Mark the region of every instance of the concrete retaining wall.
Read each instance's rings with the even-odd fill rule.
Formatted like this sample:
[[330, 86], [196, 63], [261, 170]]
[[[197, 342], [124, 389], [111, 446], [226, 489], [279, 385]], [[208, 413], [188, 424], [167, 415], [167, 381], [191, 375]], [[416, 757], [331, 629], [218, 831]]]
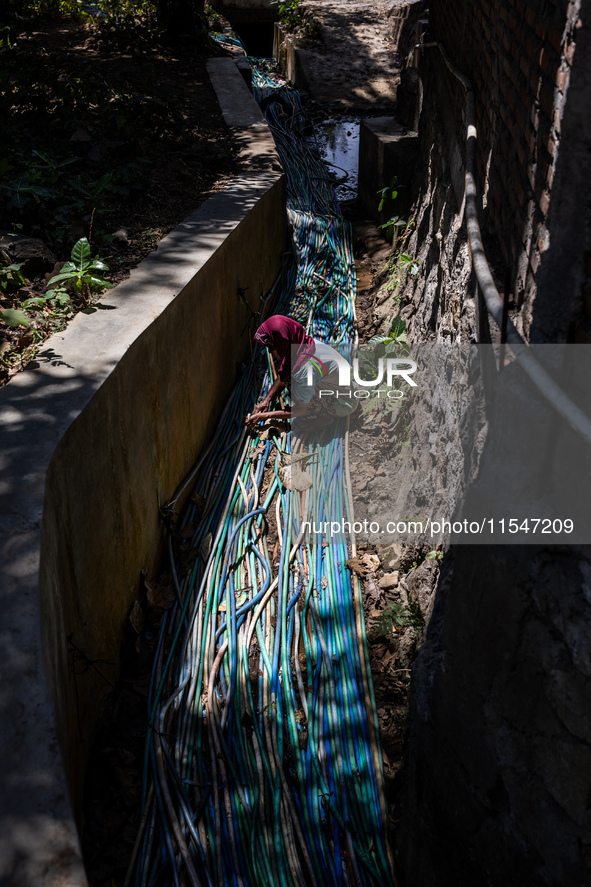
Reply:
[[[416, 189], [415, 179], [418, 157], [418, 138], [416, 132], [409, 132], [392, 117], [377, 117], [362, 120], [360, 126], [358, 200], [364, 212], [382, 224], [388, 221], [392, 216], [397, 215], [401, 218], [408, 219]], [[382, 210], [378, 211], [380, 200], [379, 191], [390, 184], [394, 176], [397, 176], [396, 189], [398, 193], [394, 201], [387, 199]]]
[[[254, 322], [237, 292], [241, 288], [255, 313], [278, 271], [286, 233], [284, 180], [259, 122], [241, 132], [245, 156], [258, 156], [260, 170], [235, 179], [170, 234], [149, 257], [90, 314], [79, 314], [64, 333], [48, 339], [37, 361], [0, 391], [0, 499], [1, 503], [0, 630], [0, 882], [4, 885], [59, 887], [86, 884], [67, 788], [68, 782], [74, 809], [79, 815], [85, 762], [105, 695], [116, 678], [122, 629], [138, 591], [141, 569], [152, 570], [160, 542], [159, 503], [166, 503], [201, 449], [237, 377], [240, 362], [248, 355]], [[253, 101], [235, 67], [223, 75], [243, 90], [241, 104]], [[266, 142], [258, 151], [257, 138]]]

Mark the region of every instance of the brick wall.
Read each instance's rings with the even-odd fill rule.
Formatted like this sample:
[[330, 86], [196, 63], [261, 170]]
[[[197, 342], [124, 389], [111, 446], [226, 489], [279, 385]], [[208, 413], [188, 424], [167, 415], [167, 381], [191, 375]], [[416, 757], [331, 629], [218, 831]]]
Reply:
[[[529, 330], [538, 268], [549, 241], [546, 225], [561, 134], [561, 125], [571, 67], [574, 55], [580, 0], [433, 0], [431, 7], [431, 37], [443, 43], [451, 59], [472, 81], [475, 93], [479, 146], [477, 171], [483, 196], [483, 229], [497, 235], [504, 262], [511, 267], [517, 304], [521, 317], [516, 319], [527, 335]], [[451, 93], [458, 136], [463, 132], [463, 90], [451, 75], [444, 74], [447, 90]]]

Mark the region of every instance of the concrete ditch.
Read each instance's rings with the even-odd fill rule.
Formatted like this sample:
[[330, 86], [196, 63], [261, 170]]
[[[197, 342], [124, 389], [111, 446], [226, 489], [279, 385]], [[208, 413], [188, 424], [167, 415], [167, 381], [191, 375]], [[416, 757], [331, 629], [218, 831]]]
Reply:
[[77, 831], [87, 755], [105, 697], [117, 675], [122, 626], [138, 593], [141, 569], [151, 570], [160, 542], [159, 505], [166, 503], [207, 439], [248, 351], [253, 317], [278, 272], [286, 236], [285, 187], [269, 132], [234, 62], [217, 58], [209, 68], [222, 108], [241, 150], [246, 170], [169, 234], [146, 260], [90, 313], [80, 313], [65, 332], [48, 339], [38, 359], [0, 391], [0, 419], [3, 428], [0, 476], [2, 550], [1, 705], [2, 794], [0, 804], [0, 879], [5, 885], [60, 887], [86, 884]]

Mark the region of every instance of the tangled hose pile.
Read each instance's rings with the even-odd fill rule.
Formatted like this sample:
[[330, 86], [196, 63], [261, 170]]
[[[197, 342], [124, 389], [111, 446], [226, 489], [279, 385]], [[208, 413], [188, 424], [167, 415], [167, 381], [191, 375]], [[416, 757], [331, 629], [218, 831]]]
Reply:
[[[302, 887], [309, 885], [383, 885], [391, 883], [376, 719], [360, 595], [345, 564], [350, 555], [345, 534], [326, 542], [303, 533], [303, 520], [322, 521], [335, 512], [352, 521], [345, 421], [313, 443], [295, 440], [292, 432], [275, 427], [247, 430], [241, 422], [259, 392], [267, 391], [273, 368], [270, 362], [261, 384], [258, 350], [229, 399], [209, 447], [176, 494], [175, 500], [192, 486], [191, 498], [176, 533], [187, 542], [168, 545], [178, 603], [163, 615], [149, 697], [150, 724], [145, 761], [143, 835], [135, 870], [136, 887], [171, 885]], [[283, 275], [277, 311], [298, 317], [318, 337], [347, 348], [355, 335], [355, 283], [350, 226], [340, 215], [332, 184], [321, 162], [305, 147], [301, 135], [303, 115], [298, 95], [255, 71], [255, 90], [274, 135], [288, 180], [289, 210], [294, 236], [297, 263]], [[309, 459], [313, 486], [304, 492], [286, 488], [284, 471], [297, 452]]]

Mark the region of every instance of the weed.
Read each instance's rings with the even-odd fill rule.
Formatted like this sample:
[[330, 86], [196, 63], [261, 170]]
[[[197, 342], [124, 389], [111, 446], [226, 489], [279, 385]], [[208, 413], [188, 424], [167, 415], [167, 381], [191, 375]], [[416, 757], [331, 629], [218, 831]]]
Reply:
[[280, 19], [287, 27], [288, 29], [293, 30], [301, 24], [302, 18], [300, 7], [300, 0], [278, 0], [277, 7]]
[[109, 270], [108, 266], [96, 257], [92, 260], [89, 241], [85, 238], [81, 238], [73, 247], [70, 261], [65, 264], [60, 272], [49, 280], [48, 285], [61, 284], [57, 289], [50, 290], [52, 297], [59, 299], [59, 294], [65, 286], [71, 286], [82, 298], [86, 302], [90, 301], [91, 293], [98, 292], [106, 288], [112, 288], [113, 285], [97, 273]]
[[18, 289], [21, 286], [25, 285], [26, 281], [21, 271], [22, 264], [10, 264], [10, 265], [0, 268], [0, 289], [5, 293]]
[[314, 18], [306, 20], [305, 26], [305, 30], [306, 36], [313, 40], [321, 40], [321, 24], [319, 20]]
[[416, 276], [419, 271], [419, 267], [412, 255], [408, 254], [399, 254], [398, 259], [401, 266], [409, 271], [411, 275]]
[[409, 711], [408, 706], [406, 706], [398, 711], [393, 713], [392, 719], [395, 725], [400, 731], [404, 732], [407, 728], [409, 724]]
[[[388, 204], [393, 202], [398, 197], [398, 191], [396, 187], [398, 179], [395, 175], [388, 184], [377, 192], [380, 197], [378, 208], [380, 214]], [[408, 223], [398, 215], [393, 215], [384, 223], [379, 226], [385, 233], [388, 239], [393, 236], [396, 229], [406, 228]]]
[[394, 627], [404, 629], [411, 628], [415, 629], [415, 634], [418, 634], [418, 629], [422, 628], [424, 624], [424, 619], [418, 602], [413, 601], [409, 601], [407, 605], [402, 602], [397, 602], [387, 605], [381, 612], [371, 630], [371, 635], [374, 636], [386, 635], [391, 633]]
[[0, 320], [8, 325], [8, 326], [13, 327], [23, 326], [28, 327], [30, 323], [29, 319], [25, 313], [25, 312], [20, 309], [9, 308], [0, 310]]

